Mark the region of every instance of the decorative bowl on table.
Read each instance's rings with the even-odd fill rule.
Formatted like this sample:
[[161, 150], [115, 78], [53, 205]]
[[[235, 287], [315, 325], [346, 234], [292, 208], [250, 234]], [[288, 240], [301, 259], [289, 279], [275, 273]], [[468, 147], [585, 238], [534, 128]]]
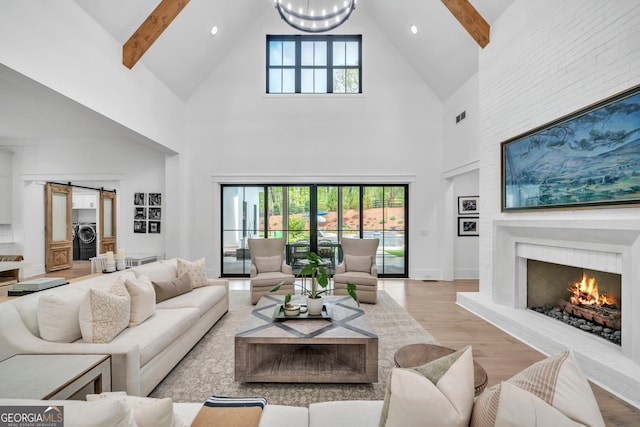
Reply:
[[298, 316], [300, 313], [300, 306], [295, 304], [285, 304], [283, 307], [284, 314], [287, 316]]

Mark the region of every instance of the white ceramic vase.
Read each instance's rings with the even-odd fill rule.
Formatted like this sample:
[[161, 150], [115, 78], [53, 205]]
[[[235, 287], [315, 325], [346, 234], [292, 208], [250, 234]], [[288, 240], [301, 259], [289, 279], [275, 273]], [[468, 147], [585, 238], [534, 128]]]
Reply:
[[319, 315], [322, 313], [323, 303], [323, 298], [321, 297], [315, 298], [315, 299], [307, 297], [307, 306], [309, 315]]

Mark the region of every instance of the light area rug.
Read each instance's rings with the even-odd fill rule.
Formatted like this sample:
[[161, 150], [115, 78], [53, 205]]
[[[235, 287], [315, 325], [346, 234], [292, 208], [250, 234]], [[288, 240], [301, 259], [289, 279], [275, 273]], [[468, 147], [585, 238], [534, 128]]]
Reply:
[[384, 291], [378, 291], [378, 304], [360, 304], [378, 336], [379, 370], [379, 382], [370, 384], [319, 384], [297, 383], [242, 383], [234, 381], [234, 336], [239, 327], [243, 324], [252, 308], [249, 291], [233, 290], [230, 293], [230, 309], [152, 392], [151, 397], [170, 397], [176, 402], [203, 402], [211, 395], [242, 397], [258, 396], [267, 398], [268, 403], [285, 405], [306, 406], [315, 402], [341, 400], [384, 400], [386, 384], [390, 371], [394, 366], [393, 356], [396, 350], [405, 345], [415, 343], [438, 343], [432, 336]]

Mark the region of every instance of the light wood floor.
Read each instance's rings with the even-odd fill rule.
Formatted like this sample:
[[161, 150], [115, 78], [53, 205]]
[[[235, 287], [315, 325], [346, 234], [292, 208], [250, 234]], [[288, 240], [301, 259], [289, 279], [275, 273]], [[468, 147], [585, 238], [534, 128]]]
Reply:
[[[91, 274], [91, 266], [90, 261], [73, 261], [73, 266], [72, 268], [39, 275], [28, 278], [30, 279], [34, 278], [49, 277], [62, 277], [68, 280], [74, 279]], [[28, 279], [24, 278], [23, 281]]]
[[[455, 304], [456, 292], [473, 292], [478, 290], [478, 280], [460, 280], [452, 282], [427, 282], [419, 280], [397, 279], [379, 280], [379, 287], [387, 292], [443, 345], [456, 349], [470, 344], [473, 348], [474, 359], [484, 367], [489, 377], [489, 387], [507, 379], [545, 356], [482, 319]], [[621, 426], [632, 427], [640, 426], [640, 409], [635, 408], [599, 387], [591, 384], [607, 426]], [[74, 269], [53, 273], [49, 276], [66, 277], [70, 279], [89, 273], [89, 266], [74, 262]], [[249, 289], [249, 282], [245, 279], [231, 279], [230, 289]]]
[[[473, 349], [474, 359], [484, 367], [489, 377], [489, 386], [508, 379], [534, 362], [543, 359], [545, 356], [494, 326], [455, 304], [456, 292], [473, 292], [478, 290], [478, 280], [447, 282], [427, 282], [415, 280], [383, 280], [381, 286], [443, 345], [457, 349], [470, 344]], [[640, 426], [640, 410], [619, 399], [592, 383], [592, 387], [607, 426]]]

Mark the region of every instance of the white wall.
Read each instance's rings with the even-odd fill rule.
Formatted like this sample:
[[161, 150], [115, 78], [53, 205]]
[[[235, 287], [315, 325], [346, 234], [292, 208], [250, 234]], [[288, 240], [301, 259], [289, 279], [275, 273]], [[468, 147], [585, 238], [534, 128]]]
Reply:
[[640, 219], [640, 208], [626, 208], [553, 211], [500, 214], [500, 142], [587, 106], [640, 83], [640, 3], [630, 0], [611, 2], [596, 0], [537, 1], [516, 0], [493, 26], [491, 43], [481, 51], [479, 77], [480, 97], [480, 193], [482, 204], [480, 248], [480, 291], [490, 295], [492, 291], [492, 244], [492, 221], [496, 219], [524, 220], [531, 219]]
[[[446, 213], [439, 239], [442, 243], [442, 253], [446, 254], [444, 260], [445, 272], [443, 276], [445, 280], [479, 278], [479, 238], [471, 236], [458, 237], [458, 196], [474, 196], [479, 194], [479, 152], [478, 148], [479, 118], [479, 75], [475, 74], [446, 100], [444, 104], [443, 186], [444, 190], [443, 204]], [[464, 111], [466, 117], [457, 123], [455, 118]]]
[[[12, 216], [12, 206], [11, 171], [12, 155], [10, 152], [0, 151], [0, 225], [6, 225], [11, 224]], [[1, 233], [0, 235], [0, 242], [3, 241]]]
[[12, 196], [13, 198], [12, 183], [12, 154], [7, 151], [0, 151], [0, 254], [16, 254], [13, 233], [11, 225], [13, 217], [12, 213], [13, 207]]
[[[445, 141], [443, 151], [443, 171], [449, 171], [478, 161], [479, 155], [478, 135], [479, 129], [479, 76], [476, 74], [451, 95], [444, 103], [444, 137]], [[466, 118], [456, 124], [456, 116], [465, 111]]]
[[265, 35], [271, 30], [248, 25], [246, 32], [207, 80], [190, 99], [187, 106], [187, 155], [190, 173], [186, 190], [191, 215], [184, 219], [191, 229], [190, 257], [205, 256], [218, 274], [220, 247], [219, 194], [216, 189], [219, 182], [250, 182], [265, 179], [274, 182], [307, 182], [314, 180], [329, 182], [383, 182], [395, 179], [403, 180], [411, 184], [410, 239], [411, 262], [409, 274], [413, 277], [440, 277], [441, 271], [437, 237], [442, 216], [440, 175], [442, 168], [443, 112], [442, 103], [364, 14], [354, 14], [345, 29], [363, 34], [363, 94], [351, 96], [265, 95]]
[[[479, 237], [473, 236], [458, 236], [456, 231], [456, 236], [454, 240], [454, 279], [477, 279], [479, 276]], [[470, 172], [456, 176], [453, 180], [455, 199], [457, 203], [459, 197], [477, 196], [479, 192], [479, 171], [475, 170]], [[462, 215], [456, 215], [456, 229], [458, 226], [458, 220]], [[468, 217], [472, 217], [476, 215], [464, 215]], [[480, 215], [482, 215], [482, 209], [479, 209]], [[485, 230], [479, 230], [481, 235]], [[456, 212], [458, 211], [456, 205]]]
[[[159, 192], [164, 194], [165, 171], [165, 155], [157, 150], [125, 140], [109, 140], [100, 145], [93, 141], [30, 141], [9, 148], [13, 151], [14, 214], [13, 233], [21, 254], [30, 261], [31, 267], [23, 273], [27, 276], [44, 273], [44, 182], [48, 181], [78, 184], [97, 188], [116, 189], [118, 218], [117, 245], [130, 254], [164, 254], [165, 234], [133, 234], [134, 192]], [[167, 222], [166, 212], [163, 208], [163, 224]]]

